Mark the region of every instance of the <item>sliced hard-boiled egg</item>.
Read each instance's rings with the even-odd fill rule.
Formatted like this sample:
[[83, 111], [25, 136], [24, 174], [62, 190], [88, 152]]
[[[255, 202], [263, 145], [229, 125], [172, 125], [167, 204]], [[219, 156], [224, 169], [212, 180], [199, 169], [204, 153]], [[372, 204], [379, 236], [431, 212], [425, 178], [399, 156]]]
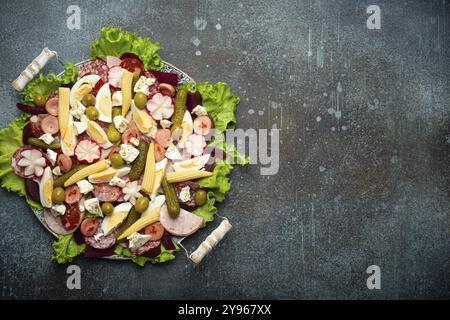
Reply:
[[130, 202], [126, 202], [120, 204], [115, 207], [111, 215], [107, 216], [103, 219], [102, 224], [101, 226], [104, 234], [107, 235], [114, 230], [125, 220], [128, 215], [128, 214], [132, 207], [132, 205]]
[[45, 168], [43, 175], [39, 183], [39, 187], [40, 201], [43, 207], [50, 208], [52, 207], [52, 203], [53, 181], [53, 177], [51, 167], [50, 168], [49, 166]]
[[155, 197], [154, 198], [150, 203], [146, 210], [142, 213], [141, 218], [143, 218], [151, 214], [154, 209], [157, 208], [161, 208], [164, 204], [166, 200], [166, 197], [163, 195], [159, 195]]
[[126, 166], [119, 169], [111, 168], [109, 168], [103, 171], [97, 173], [91, 174], [88, 178], [89, 182], [92, 183], [104, 183], [108, 182], [114, 177], [122, 177], [126, 175], [130, 172], [131, 168], [127, 166]]
[[[77, 101], [81, 100], [83, 96], [79, 97], [81, 93], [77, 93], [83, 84], [88, 84], [92, 89], [100, 79], [101, 77], [97, 75], [88, 75], [79, 79], [72, 87], [70, 91], [70, 106], [73, 108], [77, 108]], [[85, 90], [89, 88], [85, 86]]]
[[105, 83], [100, 89], [97, 94], [96, 99], [95, 108], [99, 111], [99, 115], [98, 120], [105, 122], [111, 123], [112, 121], [112, 106], [111, 93], [109, 85], [109, 83]]
[[178, 172], [179, 171], [200, 170], [205, 166], [210, 158], [210, 154], [206, 154], [201, 156], [190, 159], [183, 161], [174, 163], [173, 166], [174, 171]]
[[157, 125], [155, 121], [145, 110], [141, 110], [137, 108], [133, 100], [131, 104], [131, 109], [133, 117], [133, 121], [134, 121], [138, 130], [145, 134], [150, 132], [152, 128], [156, 127]]
[[61, 149], [63, 153], [64, 154], [68, 156], [73, 156], [74, 155], [74, 151], [77, 143], [76, 134], [76, 129], [74, 126], [73, 121], [71, 116], [70, 116], [66, 131], [64, 135], [61, 139]]
[[164, 158], [164, 159], [160, 161], [155, 164], [155, 178], [153, 188], [151, 194], [152, 196], [157, 194], [158, 193], [158, 189], [160, 188], [163, 176], [164, 176], [168, 161], [167, 158]]
[[181, 126], [183, 130], [181, 136], [178, 141], [178, 145], [179, 147], [183, 147], [185, 142], [186, 141], [188, 136], [192, 134], [193, 132], [194, 127], [192, 117], [189, 111], [186, 111], [184, 115], [183, 120]]
[[87, 127], [86, 132], [88, 134], [90, 138], [97, 142], [103, 149], [107, 149], [112, 146], [112, 145], [108, 138], [106, 133], [103, 129], [97, 122], [90, 120], [86, 120]]

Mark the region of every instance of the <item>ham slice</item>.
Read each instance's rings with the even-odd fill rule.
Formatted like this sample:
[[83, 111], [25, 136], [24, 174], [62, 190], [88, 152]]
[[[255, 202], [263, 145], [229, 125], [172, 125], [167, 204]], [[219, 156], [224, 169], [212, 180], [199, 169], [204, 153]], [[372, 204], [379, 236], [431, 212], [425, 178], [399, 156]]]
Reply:
[[194, 233], [202, 226], [203, 220], [202, 218], [184, 209], [180, 209], [180, 215], [176, 218], [171, 218], [168, 212], [166, 205], [162, 205], [160, 212], [160, 222], [169, 233], [173, 235], [181, 237], [185, 237], [190, 235]]

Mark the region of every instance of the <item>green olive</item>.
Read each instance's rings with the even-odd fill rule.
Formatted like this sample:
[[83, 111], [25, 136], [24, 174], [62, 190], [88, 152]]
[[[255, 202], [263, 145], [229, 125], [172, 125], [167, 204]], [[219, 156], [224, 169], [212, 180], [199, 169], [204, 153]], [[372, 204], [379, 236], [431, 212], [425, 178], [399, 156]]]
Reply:
[[134, 71], [133, 74], [132, 83], [132, 87], [133, 89], [135, 85], [138, 80], [139, 80], [140, 76], [141, 76], [139, 71]]
[[147, 100], [148, 100], [146, 95], [144, 93], [140, 92], [139, 92], [135, 94], [134, 99], [135, 104], [137, 108], [142, 109], [146, 106]]
[[110, 158], [111, 163], [113, 167], [114, 168], [118, 169], [123, 167], [125, 163], [123, 159], [120, 155], [119, 153], [113, 153]]
[[99, 115], [99, 111], [93, 106], [88, 106], [90, 107], [87, 107], [85, 112], [87, 116], [89, 119], [94, 121], [98, 119]]
[[201, 189], [200, 189], [196, 191], [194, 195], [194, 200], [197, 206], [201, 206], [205, 204], [207, 200], [207, 194], [205, 190]]
[[55, 204], [62, 204], [65, 199], [65, 192], [63, 188], [61, 187], [57, 187], [53, 190], [52, 195], [52, 202]]
[[121, 136], [120, 132], [116, 129], [114, 123], [113, 125], [112, 123], [108, 125], [107, 134], [109, 140], [114, 143], [119, 141], [121, 140]]
[[101, 205], [102, 213], [107, 216], [111, 214], [112, 214], [112, 213], [114, 209], [113, 205], [109, 202], [105, 202]]
[[94, 95], [89, 93], [90, 94], [86, 94], [82, 99], [82, 104], [86, 106], [90, 106], [95, 105], [96, 99]]
[[112, 109], [112, 119], [113, 119], [115, 118], [113, 117], [120, 116], [122, 112], [122, 108], [120, 107], [116, 107]]
[[141, 197], [137, 199], [135, 205], [135, 209], [138, 213], [142, 213], [148, 208], [149, 204], [149, 199], [146, 197]]
[[35, 95], [33, 101], [35, 106], [38, 107], [42, 108], [45, 107], [46, 101], [46, 99], [41, 95]]

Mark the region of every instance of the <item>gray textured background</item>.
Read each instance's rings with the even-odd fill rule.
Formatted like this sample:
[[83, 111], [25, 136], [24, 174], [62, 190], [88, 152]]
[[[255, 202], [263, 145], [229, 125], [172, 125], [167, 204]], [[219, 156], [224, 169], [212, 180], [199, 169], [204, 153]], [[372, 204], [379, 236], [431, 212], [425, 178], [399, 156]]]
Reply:
[[[4, 127], [19, 114], [14, 105], [19, 96], [10, 88], [10, 81], [46, 46], [57, 51], [64, 60], [78, 61], [88, 57], [90, 41], [97, 37], [102, 26], [114, 24], [161, 42], [163, 49], [162, 57], [200, 81], [226, 81], [241, 98], [238, 114], [240, 128], [281, 128], [280, 172], [274, 176], [262, 177], [257, 165], [235, 170], [232, 176], [234, 187], [228, 198], [220, 207], [220, 212], [230, 218], [236, 227], [201, 266], [194, 266], [181, 254], [172, 263], [142, 268], [130, 263], [79, 258], [76, 262], [82, 269], [82, 290], [67, 290], [65, 268], [49, 260], [52, 238], [34, 217], [22, 199], [0, 189], [1, 298], [196, 298], [368, 298], [450, 298], [449, 183], [449, 82], [450, 4], [445, 1], [253, 1], [96, 1], [3, 1], [1, 6], [0, 125]], [[69, 4], [78, 4], [82, 12], [82, 30], [67, 30], [65, 12]], [[374, 263], [382, 269], [382, 289], [371, 291], [366, 288], [366, 268]], [[366, 8], [371, 4], [380, 5], [382, 12], [382, 30], [368, 30]], [[191, 250], [198, 244], [210, 229], [200, 232], [184, 243]], [[61, 70], [54, 60], [46, 70]], [[207, 23], [203, 31], [197, 20], [204, 19]], [[316, 57], [324, 56], [323, 65]]]

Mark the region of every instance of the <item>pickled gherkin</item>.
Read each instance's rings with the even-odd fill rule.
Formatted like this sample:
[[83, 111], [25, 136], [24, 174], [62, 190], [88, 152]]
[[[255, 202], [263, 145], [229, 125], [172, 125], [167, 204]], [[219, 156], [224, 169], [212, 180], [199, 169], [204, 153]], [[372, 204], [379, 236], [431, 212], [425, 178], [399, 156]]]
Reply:
[[87, 166], [86, 164], [78, 164], [68, 172], [61, 176], [56, 179], [53, 184], [54, 188], [59, 187], [64, 187], [64, 183], [74, 174]]
[[132, 164], [131, 169], [128, 175], [131, 180], [138, 180], [143, 172], [145, 168], [147, 153], [148, 153], [149, 145], [144, 139], [141, 139], [137, 148], [139, 152], [139, 154]]

